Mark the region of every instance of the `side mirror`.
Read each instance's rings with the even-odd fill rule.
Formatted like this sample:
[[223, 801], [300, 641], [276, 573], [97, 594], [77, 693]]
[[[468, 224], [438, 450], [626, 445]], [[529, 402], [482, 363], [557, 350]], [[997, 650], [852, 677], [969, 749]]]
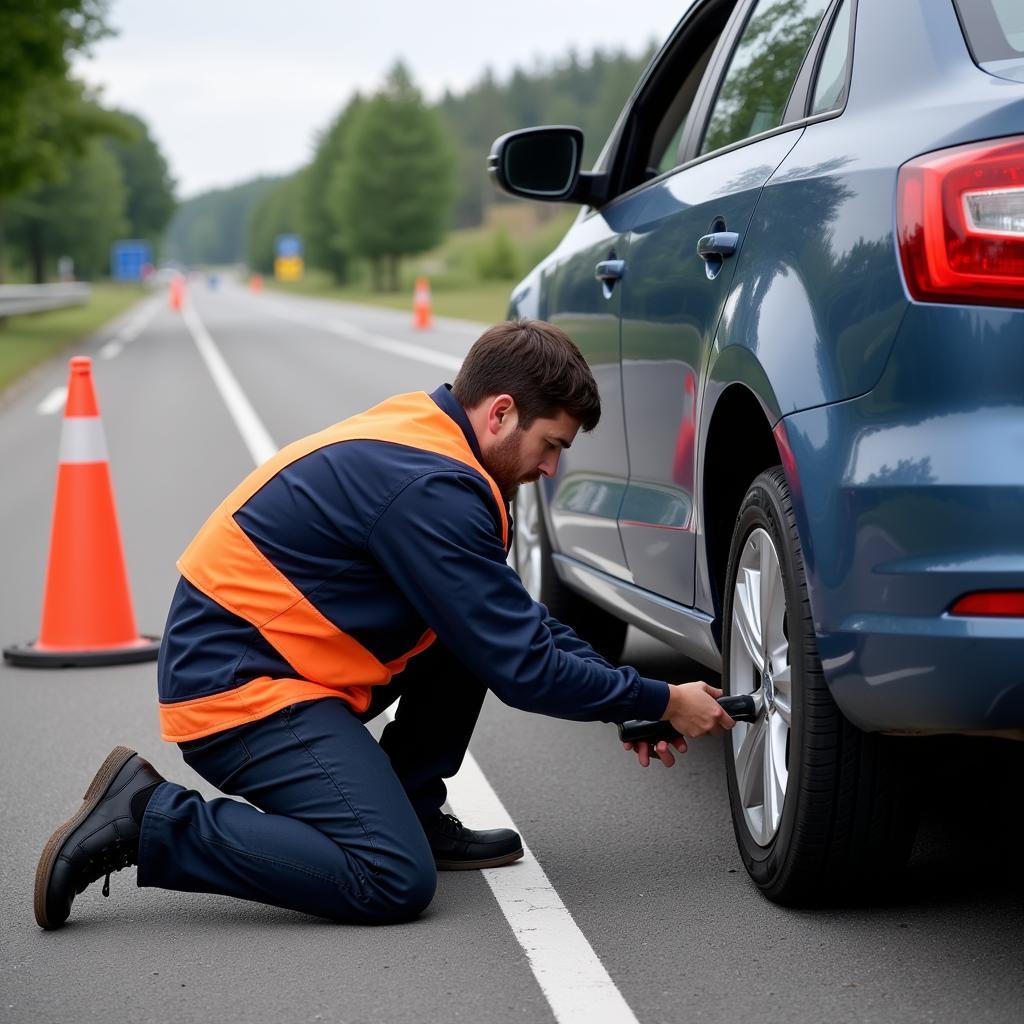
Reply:
[[488, 158], [488, 171], [499, 187], [512, 195], [542, 201], [592, 203], [598, 190], [592, 188], [598, 176], [580, 173], [584, 139], [582, 130], [572, 126], [545, 126], [518, 130], [503, 135], [494, 142]]

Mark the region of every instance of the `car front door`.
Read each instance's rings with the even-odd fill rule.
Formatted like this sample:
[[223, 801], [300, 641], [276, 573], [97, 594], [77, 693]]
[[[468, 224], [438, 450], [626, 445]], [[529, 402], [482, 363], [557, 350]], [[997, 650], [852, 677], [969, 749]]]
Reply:
[[641, 188], [648, 198], [632, 231], [622, 310], [622, 389], [630, 472], [618, 524], [628, 567], [636, 584], [687, 607], [694, 604], [696, 469], [696, 436], [701, 380], [736, 267], [736, 255], [764, 184], [796, 143], [803, 128], [786, 129], [780, 125], [792, 85], [828, 5], [828, 0], [757, 0], [738, 10], [735, 26], [709, 70], [703, 93], [679, 148], [682, 165]]
[[557, 551], [618, 577], [629, 576], [617, 528], [617, 517], [628, 475], [622, 407], [620, 364], [620, 327], [621, 287], [615, 271], [626, 262], [629, 230], [638, 213], [639, 197], [632, 196], [581, 216], [543, 269], [540, 291], [545, 298], [541, 315], [567, 332], [587, 359], [598, 385], [602, 407], [601, 421], [592, 433], [579, 433], [570, 449], [562, 454], [556, 478], [542, 481]]

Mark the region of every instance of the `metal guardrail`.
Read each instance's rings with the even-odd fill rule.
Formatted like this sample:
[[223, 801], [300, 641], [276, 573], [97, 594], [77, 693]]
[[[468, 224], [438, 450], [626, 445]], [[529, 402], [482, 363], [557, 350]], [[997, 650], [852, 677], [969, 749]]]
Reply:
[[0, 285], [0, 320], [11, 316], [52, 310], [88, 302], [91, 292], [90, 285], [83, 283], [69, 283], [34, 285]]

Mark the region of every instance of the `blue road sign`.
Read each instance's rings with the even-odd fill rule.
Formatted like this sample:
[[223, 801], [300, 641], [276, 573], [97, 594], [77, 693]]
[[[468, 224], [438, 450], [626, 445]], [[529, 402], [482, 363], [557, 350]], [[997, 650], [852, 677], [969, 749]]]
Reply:
[[289, 234], [278, 235], [275, 244], [275, 253], [278, 258], [294, 258], [302, 256], [302, 243], [299, 235]]
[[112, 249], [111, 273], [114, 280], [123, 281], [141, 281], [143, 267], [152, 262], [152, 255], [149, 243], [143, 240], [121, 240], [114, 243]]

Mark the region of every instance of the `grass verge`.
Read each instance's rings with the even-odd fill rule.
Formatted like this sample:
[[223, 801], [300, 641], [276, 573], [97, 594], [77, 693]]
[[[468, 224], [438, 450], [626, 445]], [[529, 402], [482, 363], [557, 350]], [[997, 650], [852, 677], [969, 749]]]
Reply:
[[0, 393], [30, 369], [65, 348], [83, 339], [147, 294], [139, 286], [102, 283], [93, 285], [89, 303], [50, 312], [13, 317], [0, 324]]

